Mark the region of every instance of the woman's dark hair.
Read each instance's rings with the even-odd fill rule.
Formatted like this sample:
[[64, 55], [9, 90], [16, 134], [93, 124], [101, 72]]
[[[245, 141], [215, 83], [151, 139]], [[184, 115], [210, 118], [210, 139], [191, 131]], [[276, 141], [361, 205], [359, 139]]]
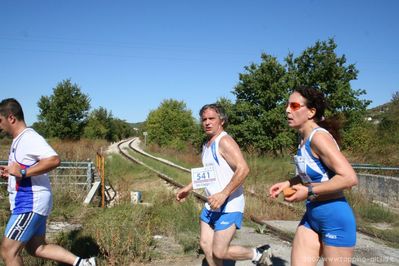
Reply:
[[339, 130], [341, 126], [341, 120], [336, 116], [331, 117], [327, 119], [324, 117], [326, 108], [327, 109], [328, 105], [324, 95], [319, 89], [311, 87], [304, 86], [301, 86], [294, 88], [293, 92], [297, 92], [303, 96], [306, 100], [306, 105], [308, 109], [314, 108], [316, 109], [316, 113], [314, 118], [316, 123], [320, 126], [328, 130], [339, 144], [341, 140]]
[[216, 103], [211, 103], [213, 104], [207, 104], [202, 107], [199, 112], [200, 117], [202, 118], [202, 116], [205, 110], [209, 109], [213, 109], [219, 116], [219, 117], [223, 122], [223, 128], [226, 128], [228, 123], [228, 118], [225, 112], [223, 107], [220, 105]]
[[303, 96], [306, 100], [306, 105], [309, 109], [314, 108], [316, 109], [316, 113], [314, 119], [315, 117], [316, 122], [320, 122], [320, 121], [324, 120], [325, 109], [327, 108], [327, 104], [324, 95], [320, 90], [310, 87], [302, 86], [300, 86], [296, 88], [295, 87], [294, 92], [297, 92]]

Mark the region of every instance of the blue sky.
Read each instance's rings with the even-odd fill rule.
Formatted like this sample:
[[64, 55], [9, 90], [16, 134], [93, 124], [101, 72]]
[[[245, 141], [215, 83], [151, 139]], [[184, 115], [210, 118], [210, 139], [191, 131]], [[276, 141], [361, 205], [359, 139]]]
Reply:
[[399, 25], [397, 17], [399, 0], [323, 0], [303, 1], [299, 0], [263, 1], [210, 0], [196, 1], [183, 0], [109, 1], [101, 0], [35, 1], [1, 0], [0, 5], [0, 86], [1, 98], [15, 97], [24, 107], [26, 120], [29, 125], [36, 121], [39, 110], [37, 103], [42, 95], [50, 96], [55, 86], [62, 80], [69, 79], [80, 86], [82, 92], [90, 96], [92, 108], [104, 107], [116, 117], [131, 122], [140, 122], [145, 120], [150, 110], [156, 109], [164, 99], [174, 99], [184, 101], [195, 117], [203, 104], [214, 102], [222, 96], [234, 100], [232, 91], [239, 80], [237, 75], [244, 72], [244, 67], [252, 63], [259, 63], [262, 51], [274, 56], [281, 62], [291, 52], [296, 56], [319, 40], [324, 41], [333, 36], [338, 46], [337, 55], [345, 54], [349, 63], [354, 63], [360, 72], [357, 80], [351, 83], [353, 89], [366, 89], [367, 95], [361, 98], [372, 100], [372, 107], [388, 102], [394, 92], [399, 90]]

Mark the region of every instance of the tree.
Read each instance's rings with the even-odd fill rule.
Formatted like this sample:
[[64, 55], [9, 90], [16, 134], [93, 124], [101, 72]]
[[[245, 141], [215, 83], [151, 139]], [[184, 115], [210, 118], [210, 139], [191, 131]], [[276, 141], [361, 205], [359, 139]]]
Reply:
[[182, 149], [185, 142], [189, 141], [195, 130], [195, 121], [190, 110], [188, 110], [184, 102], [171, 99], [163, 101], [157, 109], [150, 112], [146, 120], [146, 127], [148, 135], [148, 141], [159, 145], [160, 146], [169, 146]]
[[84, 137], [91, 139], [104, 139], [108, 141], [118, 141], [133, 135], [134, 133], [133, 127], [130, 124], [123, 120], [119, 119], [113, 117], [112, 112], [103, 107], [99, 107], [98, 109], [94, 109], [90, 114], [87, 123], [86, 127], [84, 129]]
[[120, 119], [115, 118], [111, 120], [111, 125], [110, 123], [111, 129], [111, 139], [108, 140], [110, 141], [118, 141], [129, 137], [134, 135], [135, 133], [132, 125], [125, 121]]
[[247, 72], [239, 75], [240, 80], [233, 93], [236, 97], [236, 104], [228, 107], [230, 115], [230, 122], [229, 131], [235, 138], [240, 145], [248, 149], [255, 150], [261, 153], [271, 151], [275, 153], [281, 152], [283, 148], [292, 144], [291, 135], [294, 134], [287, 129], [284, 108], [284, 103], [288, 95], [288, 88], [286, 82], [286, 71], [282, 65], [278, 63], [276, 58], [266, 54], [261, 54], [262, 61], [259, 65], [253, 64], [244, 68]]
[[291, 52], [285, 59], [286, 65], [282, 65], [272, 56], [265, 54], [261, 56], [262, 61], [259, 65], [253, 64], [244, 68], [247, 72], [239, 75], [240, 80], [233, 92], [236, 96], [236, 102], [230, 108], [232, 115], [231, 123], [229, 131], [241, 146], [263, 153], [268, 152], [279, 153], [296, 143], [296, 136], [292, 130], [288, 130], [285, 115], [285, 103], [292, 88], [301, 85], [317, 87], [324, 93], [329, 104], [326, 115], [340, 117], [347, 123], [343, 125], [348, 129], [362, 118], [370, 101], [357, 98], [366, 92], [363, 90], [353, 90], [349, 82], [357, 78], [358, 71], [353, 64], [347, 65], [345, 55], [340, 57], [336, 55], [335, 50], [337, 46], [332, 38], [325, 42], [316, 42], [314, 46], [308, 48], [295, 59]]
[[344, 114], [345, 118], [351, 120], [357, 120], [363, 115], [371, 101], [367, 100], [360, 100], [358, 97], [365, 94], [365, 90], [360, 89], [356, 90], [351, 88], [350, 81], [357, 79], [358, 71], [354, 64], [347, 65], [346, 55], [338, 56], [335, 52], [337, 45], [333, 38], [326, 41], [317, 41], [314, 46], [307, 48], [299, 57], [295, 58], [291, 52], [285, 60], [287, 64], [290, 88], [299, 85], [317, 87], [323, 92], [327, 99], [328, 105], [327, 115], [331, 115]]
[[104, 107], [99, 107], [98, 109], [94, 109], [90, 114], [88, 118], [87, 124], [84, 129], [84, 137], [91, 139], [103, 139], [112, 140], [111, 124], [113, 119], [112, 114], [112, 113], [107, 111]]
[[57, 84], [57, 85], [53, 90], [53, 94], [50, 96], [42, 96], [38, 102], [39, 112], [38, 119], [42, 129], [45, 124], [45, 132], [47, 137], [57, 137], [61, 139], [79, 139], [83, 133], [83, 129], [86, 123], [89, 107], [90, 109], [90, 99], [87, 95], [82, 93], [79, 86], [76, 84], [72, 84], [70, 79], [67, 79]]

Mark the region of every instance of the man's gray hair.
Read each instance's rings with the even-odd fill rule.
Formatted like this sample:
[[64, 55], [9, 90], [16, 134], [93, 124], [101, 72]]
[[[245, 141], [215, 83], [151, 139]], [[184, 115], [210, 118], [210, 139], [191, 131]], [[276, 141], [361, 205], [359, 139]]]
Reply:
[[202, 107], [199, 112], [200, 117], [202, 118], [202, 116], [205, 110], [209, 109], [213, 109], [219, 116], [220, 119], [224, 122], [223, 125], [225, 127], [227, 126], [228, 120], [227, 114], [225, 112], [224, 108], [220, 105], [216, 103], [211, 103], [213, 104], [207, 104]]

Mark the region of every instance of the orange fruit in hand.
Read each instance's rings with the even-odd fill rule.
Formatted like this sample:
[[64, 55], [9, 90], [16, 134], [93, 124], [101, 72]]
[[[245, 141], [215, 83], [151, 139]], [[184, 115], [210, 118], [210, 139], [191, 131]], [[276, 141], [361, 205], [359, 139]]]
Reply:
[[295, 194], [296, 191], [297, 190], [291, 187], [286, 187], [288, 188], [284, 188], [283, 191], [284, 197], [290, 197], [294, 194]]

